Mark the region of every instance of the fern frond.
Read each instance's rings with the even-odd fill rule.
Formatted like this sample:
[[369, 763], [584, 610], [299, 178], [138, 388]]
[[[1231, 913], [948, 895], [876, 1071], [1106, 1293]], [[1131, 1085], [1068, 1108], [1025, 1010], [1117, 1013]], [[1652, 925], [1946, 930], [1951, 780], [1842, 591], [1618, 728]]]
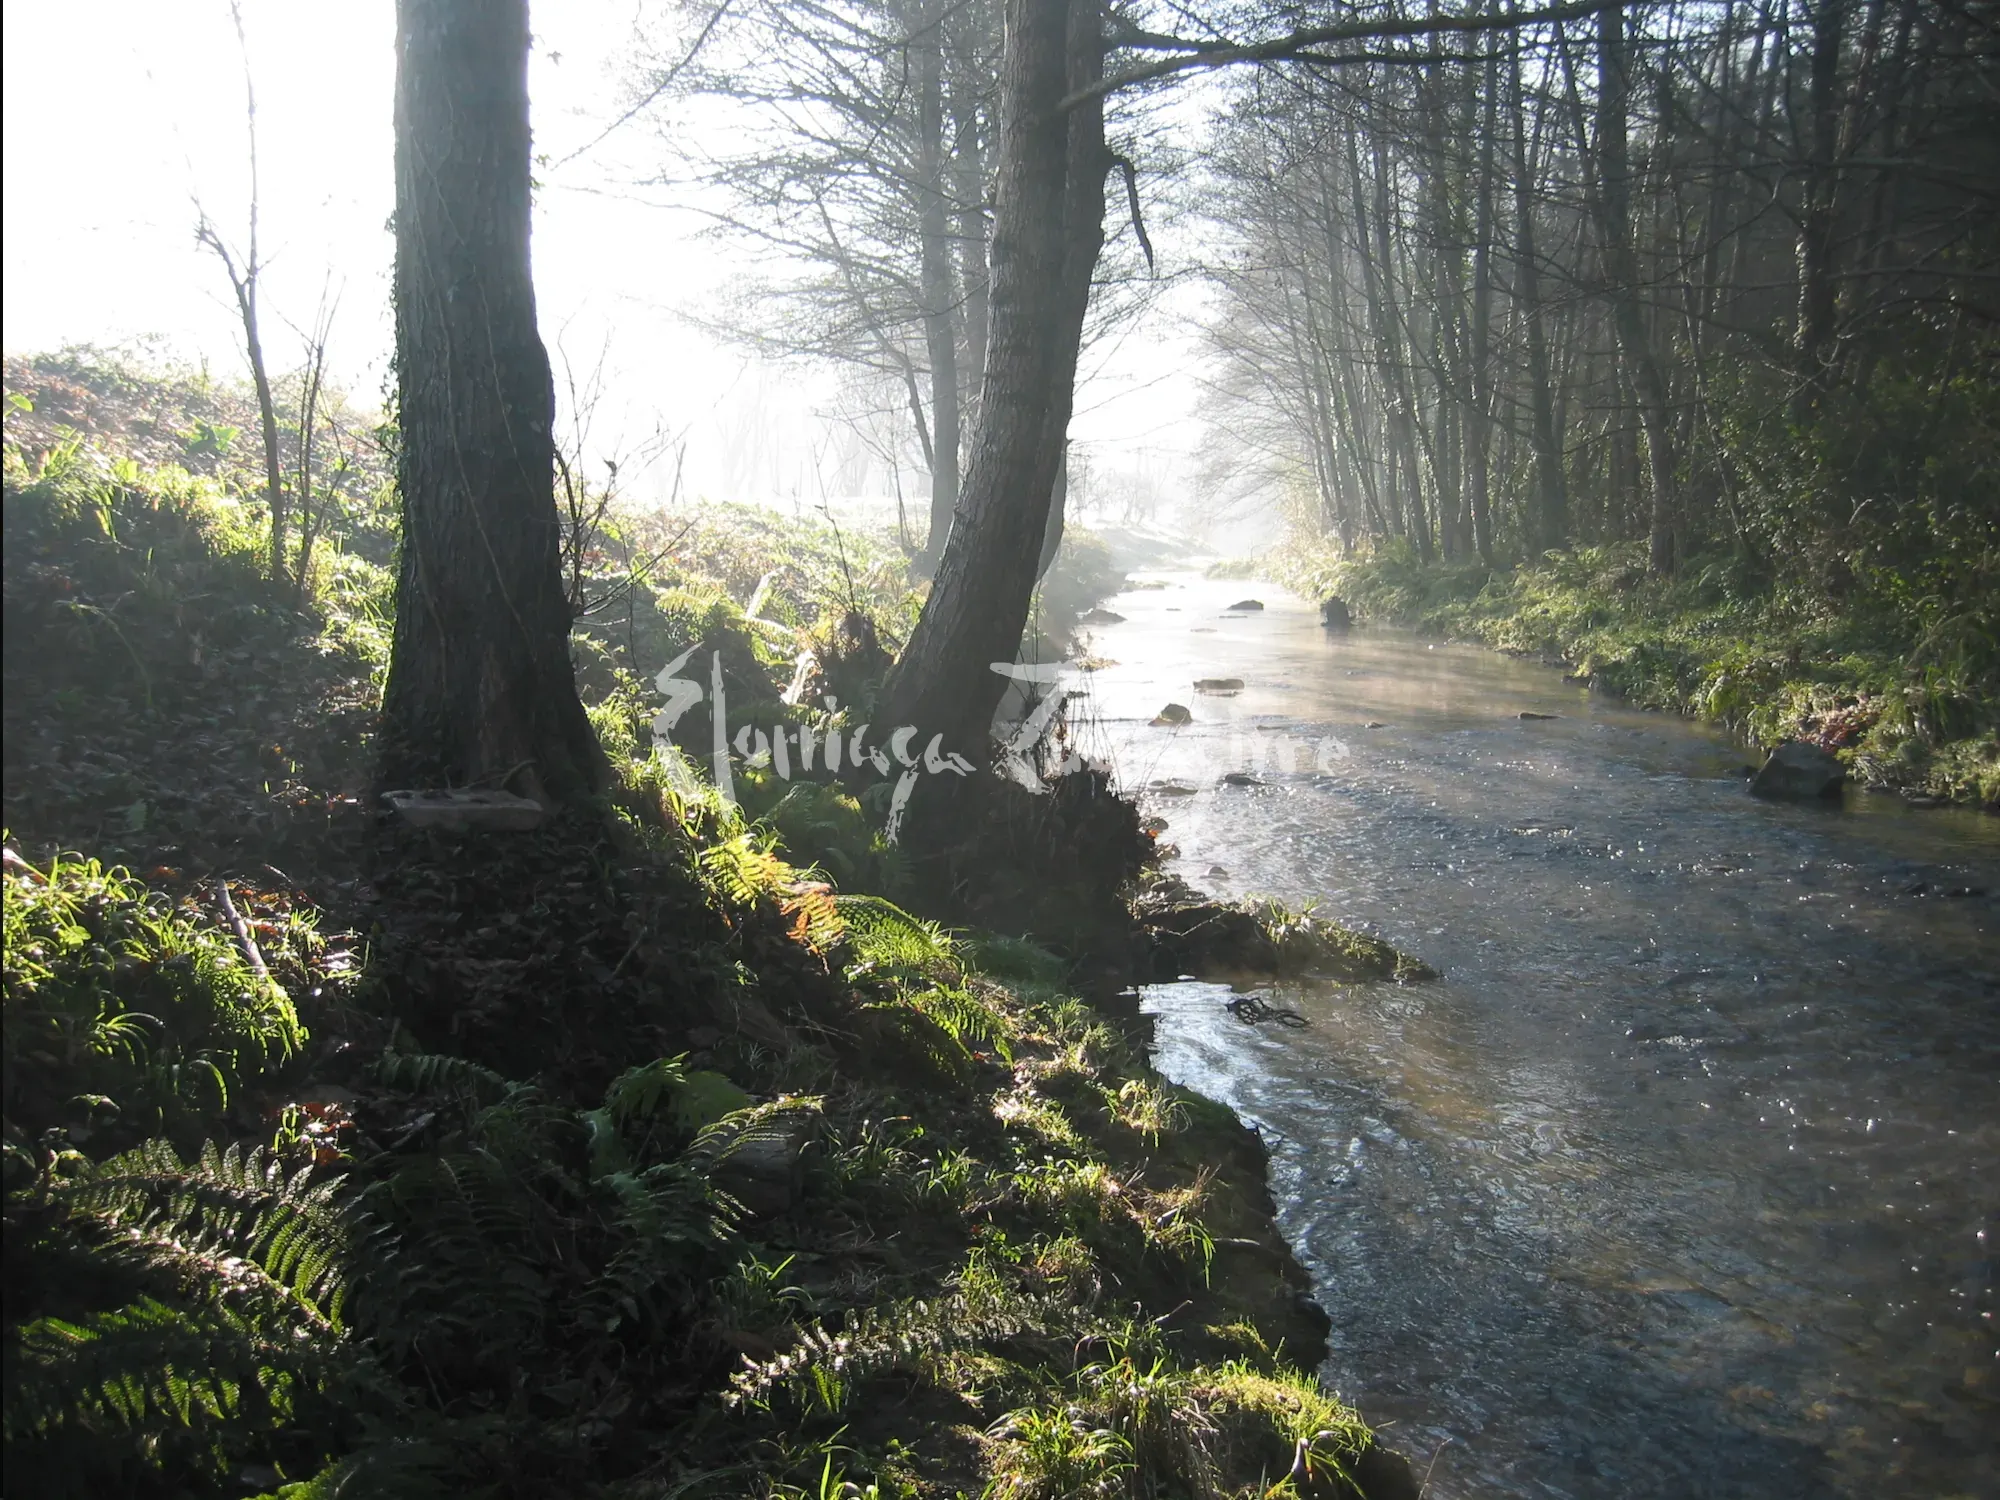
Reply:
[[272, 1331], [256, 1316], [219, 1302], [195, 1311], [148, 1296], [121, 1308], [70, 1320], [43, 1317], [22, 1327], [17, 1336], [17, 1367], [4, 1414], [8, 1436], [43, 1434], [75, 1422], [136, 1432], [160, 1426], [196, 1427], [223, 1421], [259, 1426], [280, 1424], [289, 1414], [301, 1384], [317, 1384], [329, 1375], [338, 1352], [335, 1342], [293, 1330]]
[[951, 1353], [1020, 1336], [1067, 1331], [1076, 1322], [1076, 1309], [1051, 1298], [1019, 1293], [1000, 1296], [982, 1288], [963, 1287], [942, 1298], [902, 1300], [849, 1313], [838, 1333], [819, 1327], [806, 1330], [793, 1349], [735, 1373], [725, 1400], [730, 1406], [765, 1402], [779, 1389], [808, 1395], [812, 1402], [830, 1413], [843, 1405], [849, 1384], [899, 1370], [930, 1370]]
[[726, 906], [751, 907], [764, 900], [779, 901], [799, 878], [798, 872], [770, 849], [775, 835], [768, 831], [750, 830], [712, 844], [698, 855], [698, 863], [712, 890]]
[[820, 1096], [791, 1096], [731, 1112], [701, 1129], [683, 1156], [683, 1162], [697, 1172], [711, 1173], [740, 1151], [759, 1143], [790, 1139], [803, 1117], [820, 1114], [824, 1101]]
[[459, 1093], [481, 1104], [493, 1103], [503, 1097], [511, 1085], [510, 1081], [492, 1070], [466, 1059], [450, 1055], [384, 1052], [374, 1065], [373, 1074], [376, 1081], [385, 1087], [415, 1094]]
[[839, 895], [833, 901], [845, 928], [847, 946], [853, 959], [848, 971], [851, 977], [873, 974], [907, 981], [922, 980], [953, 985], [963, 981], [964, 969], [955, 940], [934, 922], [918, 920], [883, 898], [864, 895]]
[[183, 1163], [169, 1141], [153, 1140], [47, 1190], [50, 1201], [102, 1227], [108, 1253], [130, 1264], [171, 1274], [185, 1292], [290, 1305], [293, 1316], [332, 1335], [339, 1331], [348, 1262], [358, 1229], [351, 1208], [337, 1200], [337, 1182], [315, 1180], [311, 1165], [287, 1175], [282, 1163], [266, 1149], [220, 1148], [210, 1141], [192, 1162]]
[[1011, 1063], [1013, 1057], [1010, 1038], [1010, 1027], [1006, 1017], [987, 1004], [972, 990], [940, 985], [908, 993], [906, 997], [911, 1005], [939, 1026], [968, 1051], [976, 1045], [989, 1050]]

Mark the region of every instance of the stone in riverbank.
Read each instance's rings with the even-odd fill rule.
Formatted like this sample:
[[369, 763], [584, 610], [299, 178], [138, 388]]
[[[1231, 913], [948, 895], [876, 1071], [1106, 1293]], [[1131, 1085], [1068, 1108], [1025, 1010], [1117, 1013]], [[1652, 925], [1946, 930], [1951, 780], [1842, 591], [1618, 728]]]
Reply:
[[1819, 800], [1837, 796], [1846, 776], [1845, 768], [1834, 755], [1816, 746], [1798, 741], [1786, 741], [1774, 749], [1751, 783], [1751, 792], [1764, 797], [1797, 800]]
[[1130, 907], [1152, 948], [1152, 972], [1161, 977], [1239, 973], [1300, 974], [1348, 982], [1382, 978], [1406, 982], [1439, 977], [1434, 969], [1382, 940], [1306, 914], [1258, 902], [1229, 903], [1215, 900], [1173, 875], [1158, 874], [1145, 881]]

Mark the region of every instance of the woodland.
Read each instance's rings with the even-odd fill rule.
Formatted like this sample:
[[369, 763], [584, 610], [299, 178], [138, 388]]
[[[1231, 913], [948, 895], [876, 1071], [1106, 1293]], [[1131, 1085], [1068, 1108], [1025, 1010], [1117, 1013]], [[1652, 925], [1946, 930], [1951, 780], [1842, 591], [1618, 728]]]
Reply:
[[[851, 369], [869, 435], [918, 452], [930, 489], [888, 529], [710, 501], [659, 512], [624, 496], [564, 425], [530, 269], [535, 167], [526, 0], [397, 0], [392, 401], [370, 412], [332, 377], [322, 321], [297, 365], [272, 357], [257, 231], [198, 220], [243, 331], [246, 379], [145, 366], [87, 348], [7, 358], [5, 480], [5, 1465], [20, 1495], [1002, 1497], [1414, 1496], [1412, 1468], [1317, 1376], [1328, 1326], [1274, 1223], [1262, 1142], [1228, 1111], [1156, 1074], [1131, 985], [1190, 972], [1312, 973], [1422, 985], [1434, 972], [1381, 940], [1270, 901], [1211, 899], [1165, 870], [1157, 829], [1055, 730], [1028, 785], [991, 773], [1007, 664], [1059, 658], [1123, 568], [1072, 514], [1078, 359], [1183, 280], [1212, 288], [1205, 505], [1278, 497], [1287, 532], [1250, 570], [1356, 613], [1566, 663], [1608, 692], [1836, 753], [1854, 776], [1932, 799], [2000, 805], [2000, 46], [1986, 6], [1950, 0], [1196, 7], [1073, 0], [745, 0], [678, 13], [674, 56], [634, 60], [622, 130], [690, 98], [732, 112], [731, 149], [680, 152], [661, 181], [699, 183], [719, 239], [762, 256], [714, 328], [749, 349]], [[874, 723], [963, 757], [917, 777], [896, 839]], [[720, 785], [725, 730], [780, 748]], [[660, 715], [671, 661], [707, 696]], [[1204, 135], [1183, 108], [1194, 87], [1223, 101]]]

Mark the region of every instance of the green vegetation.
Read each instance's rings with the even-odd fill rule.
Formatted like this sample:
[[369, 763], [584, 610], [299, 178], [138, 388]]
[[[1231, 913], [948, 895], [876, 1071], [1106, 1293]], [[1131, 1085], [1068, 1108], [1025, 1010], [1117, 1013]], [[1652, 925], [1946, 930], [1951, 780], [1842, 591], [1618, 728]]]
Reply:
[[1876, 598], [1835, 601], [1822, 592], [1784, 584], [1730, 556], [1692, 560], [1669, 579], [1648, 575], [1641, 543], [1619, 544], [1549, 554], [1538, 567], [1489, 569], [1477, 563], [1423, 565], [1398, 544], [1361, 559], [1339, 559], [1325, 548], [1293, 543], [1267, 561], [1279, 580], [1310, 598], [1340, 595], [1361, 618], [1405, 625], [1567, 665], [1579, 677], [1640, 704], [1716, 719], [1759, 747], [1801, 738], [1835, 751], [1869, 784], [2000, 807], [2000, 622], [1993, 613], [2000, 592], [1966, 593], [1948, 611], [1941, 596], [1883, 579]]
[[[908, 870], [845, 788], [745, 773], [733, 807], [642, 731], [646, 641], [591, 623], [596, 724], [621, 776], [614, 804], [522, 834], [447, 836], [380, 822], [363, 797], [388, 591], [360, 546], [328, 545], [303, 603], [262, 575], [256, 515], [228, 475], [140, 469], [63, 438], [61, 450], [6, 455], [5, 1440], [13, 1487], [40, 1495], [940, 1496], [1071, 1494], [1250, 1496], [1394, 1493], [1395, 1470], [1358, 1420], [1304, 1373], [1322, 1333], [1271, 1225], [1259, 1144], [1227, 1114], [1150, 1073], [1139, 1018], [1112, 998], [1080, 999], [1069, 959], [1030, 940], [911, 916]], [[633, 579], [661, 640], [733, 640], [746, 693], [774, 711], [793, 658], [743, 622], [719, 543]], [[895, 599], [838, 589], [805, 547], [785, 620], [837, 632], [852, 615], [893, 630]]]

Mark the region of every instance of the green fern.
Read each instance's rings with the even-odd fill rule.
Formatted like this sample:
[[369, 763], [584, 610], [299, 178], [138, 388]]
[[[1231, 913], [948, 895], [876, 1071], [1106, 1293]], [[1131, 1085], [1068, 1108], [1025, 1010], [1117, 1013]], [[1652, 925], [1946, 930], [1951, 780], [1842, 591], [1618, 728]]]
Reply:
[[[290, 1172], [268, 1151], [208, 1146], [185, 1163], [168, 1142], [155, 1140], [95, 1167], [70, 1154], [53, 1160], [8, 1201], [10, 1258], [38, 1306], [8, 1332], [6, 1423], [10, 1470], [55, 1476], [64, 1489], [109, 1482], [109, 1473], [211, 1471], [229, 1456], [293, 1423], [304, 1399], [366, 1376], [365, 1360], [342, 1321], [350, 1272], [363, 1233], [352, 1209], [309, 1166]], [[82, 1309], [46, 1307], [51, 1291], [99, 1301]]]
[[379, 1057], [372, 1070], [376, 1081], [385, 1087], [415, 1094], [456, 1093], [481, 1103], [491, 1103], [502, 1097], [510, 1086], [510, 1081], [492, 1070], [460, 1057], [436, 1054], [399, 1053], [388, 1050]]
[[924, 981], [946, 984], [962, 983], [965, 971], [955, 940], [936, 923], [917, 919], [883, 898], [864, 895], [842, 895], [835, 898], [835, 906], [845, 926], [847, 947], [852, 959], [847, 970], [851, 977], [875, 976], [893, 982], [906, 983]]
[[730, 1406], [765, 1403], [778, 1391], [789, 1391], [828, 1413], [840, 1410], [852, 1384], [899, 1370], [932, 1371], [952, 1353], [1025, 1335], [1072, 1332], [1079, 1318], [1075, 1308], [1051, 1298], [1020, 1292], [999, 1295], [984, 1285], [967, 1284], [941, 1298], [903, 1300], [850, 1312], [837, 1333], [820, 1326], [806, 1330], [791, 1350], [737, 1372], [725, 1400]]

